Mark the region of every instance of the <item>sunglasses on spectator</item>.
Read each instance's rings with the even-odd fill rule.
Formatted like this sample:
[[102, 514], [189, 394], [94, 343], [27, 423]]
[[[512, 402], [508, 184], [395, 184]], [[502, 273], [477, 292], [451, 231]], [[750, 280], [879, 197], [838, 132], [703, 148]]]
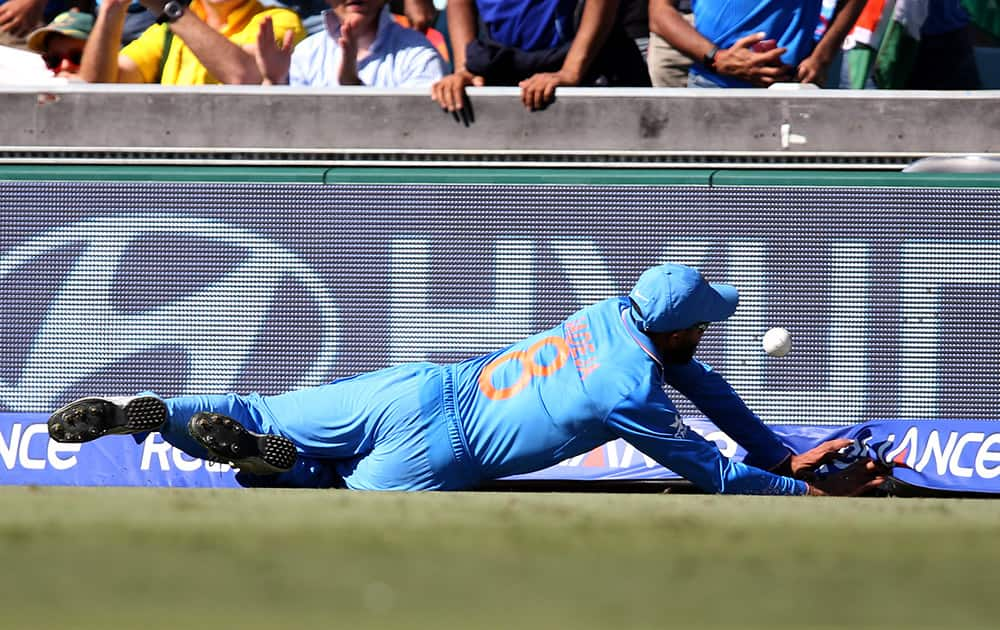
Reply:
[[68, 54], [68, 55], [49, 53], [43, 55], [43, 59], [46, 65], [49, 70], [57, 70], [62, 64], [63, 60], [68, 60], [71, 64], [79, 66], [82, 59], [82, 51]]

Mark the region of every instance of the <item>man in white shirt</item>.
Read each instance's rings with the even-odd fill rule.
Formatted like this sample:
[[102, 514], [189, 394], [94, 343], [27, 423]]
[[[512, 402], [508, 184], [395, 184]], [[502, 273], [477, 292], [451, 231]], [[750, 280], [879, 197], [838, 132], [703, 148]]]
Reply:
[[262, 25], [257, 54], [258, 64], [267, 84], [289, 84], [293, 86], [328, 87], [343, 85], [363, 85], [375, 87], [426, 87], [445, 76], [444, 61], [424, 35], [415, 30], [402, 27], [393, 20], [384, 0], [330, 0], [331, 10], [324, 12], [325, 30], [307, 38], [292, 50], [290, 38], [276, 46], [268, 21]]

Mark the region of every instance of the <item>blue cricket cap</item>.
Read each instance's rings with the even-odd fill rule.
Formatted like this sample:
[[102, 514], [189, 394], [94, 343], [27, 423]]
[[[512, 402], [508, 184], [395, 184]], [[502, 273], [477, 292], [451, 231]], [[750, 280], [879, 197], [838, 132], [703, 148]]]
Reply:
[[633, 318], [640, 329], [649, 332], [670, 332], [691, 327], [699, 323], [722, 321], [730, 317], [735, 312], [739, 300], [738, 291], [733, 285], [708, 283], [697, 269], [677, 264], [666, 264], [651, 268], [642, 273], [629, 295], [633, 302], [632, 313]]

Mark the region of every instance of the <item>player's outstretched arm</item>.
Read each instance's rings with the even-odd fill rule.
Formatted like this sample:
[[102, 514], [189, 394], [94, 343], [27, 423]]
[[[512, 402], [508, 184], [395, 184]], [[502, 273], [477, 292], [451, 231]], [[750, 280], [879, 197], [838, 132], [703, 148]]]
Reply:
[[664, 380], [686, 397], [720, 429], [748, 451], [747, 464], [778, 474], [792, 476], [789, 457], [793, 454], [773, 431], [749, 408], [738, 394], [724, 378], [707, 364], [696, 359], [682, 365], [664, 365]]
[[682, 421], [675, 411], [667, 409], [658, 410], [651, 404], [637, 406], [620, 405], [605, 421], [610, 430], [665, 467], [687, 479], [706, 492], [730, 494], [805, 495], [808, 491], [808, 485], [802, 481], [778, 475], [731, 460], [722, 455], [717, 446], [690, 430]]

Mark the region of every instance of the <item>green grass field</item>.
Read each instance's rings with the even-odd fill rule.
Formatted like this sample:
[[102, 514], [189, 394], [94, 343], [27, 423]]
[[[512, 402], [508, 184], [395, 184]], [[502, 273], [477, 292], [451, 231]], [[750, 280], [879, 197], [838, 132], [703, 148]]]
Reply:
[[983, 500], [835, 499], [677, 495], [486, 493], [379, 494], [326, 491], [4, 487], [0, 514], [2, 628], [433, 628], [987, 628], [1000, 626], [1000, 502]]

